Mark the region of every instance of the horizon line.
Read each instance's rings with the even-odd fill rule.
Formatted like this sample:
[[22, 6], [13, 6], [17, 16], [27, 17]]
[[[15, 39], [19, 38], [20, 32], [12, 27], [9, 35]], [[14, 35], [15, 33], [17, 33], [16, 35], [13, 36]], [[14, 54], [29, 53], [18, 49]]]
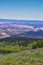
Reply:
[[33, 19], [16, 19], [4, 18], [0, 18], [0, 20], [19, 20], [30, 21], [43, 21], [43, 20]]

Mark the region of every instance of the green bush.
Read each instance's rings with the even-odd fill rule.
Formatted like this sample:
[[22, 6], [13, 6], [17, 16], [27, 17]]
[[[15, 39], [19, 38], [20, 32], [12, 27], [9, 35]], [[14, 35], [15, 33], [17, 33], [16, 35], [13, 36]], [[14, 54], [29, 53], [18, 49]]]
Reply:
[[43, 40], [39, 40], [32, 43], [32, 48], [34, 49], [38, 47], [39, 48], [43, 47]]

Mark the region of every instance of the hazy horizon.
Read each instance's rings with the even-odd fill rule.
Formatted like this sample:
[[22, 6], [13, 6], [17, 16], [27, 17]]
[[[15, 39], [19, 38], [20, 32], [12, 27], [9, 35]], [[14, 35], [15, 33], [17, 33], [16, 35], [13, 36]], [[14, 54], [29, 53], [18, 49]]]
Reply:
[[43, 20], [43, 0], [0, 0], [0, 19], [9, 19], [22, 20]]

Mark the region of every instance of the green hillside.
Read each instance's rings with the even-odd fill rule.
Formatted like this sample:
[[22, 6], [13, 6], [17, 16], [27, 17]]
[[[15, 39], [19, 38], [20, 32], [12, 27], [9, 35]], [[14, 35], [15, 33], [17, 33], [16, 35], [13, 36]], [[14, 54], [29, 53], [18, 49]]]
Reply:
[[[43, 40], [39, 40], [35, 41], [37, 40], [30, 42], [30, 45], [29, 43], [25, 44], [22, 45], [21, 41], [19, 41], [15, 43], [16, 42], [11, 42], [12, 44], [11, 43], [10, 45], [10, 41], [8, 45], [6, 41], [0, 41], [0, 65], [43, 65]], [[16, 45], [16, 43], [17, 43], [17, 44]], [[21, 44], [21, 45], [20, 46], [20, 44]]]

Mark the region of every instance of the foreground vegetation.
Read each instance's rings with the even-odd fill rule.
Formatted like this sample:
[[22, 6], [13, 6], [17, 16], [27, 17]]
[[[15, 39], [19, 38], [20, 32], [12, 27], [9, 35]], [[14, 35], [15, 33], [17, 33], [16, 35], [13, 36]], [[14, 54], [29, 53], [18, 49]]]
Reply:
[[38, 48], [35, 50], [29, 50], [31, 51], [27, 50], [20, 52], [7, 54], [6, 55], [0, 54], [0, 65], [43, 65], [43, 48]]
[[[2, 40], [0, 41], [0, 65], [43, 65], [43, 40], [34, 40], [34, 41], [30, 42], [30, 44], [28, 42], [25, 42], [26, 40], [23, 39], [22, 42], [25, 42], [25, 44], [21, 43], [21, 40], [18, 41], [16, 41], [16, 43], [14, 41], [10, 41], [11, 42], [3, 41]], [[24, 41], [23, 40], [24, 40]], [[7, 44], [8, 43], [8, 44]], [[27, 43], [27, 44], [26, 44]]]

